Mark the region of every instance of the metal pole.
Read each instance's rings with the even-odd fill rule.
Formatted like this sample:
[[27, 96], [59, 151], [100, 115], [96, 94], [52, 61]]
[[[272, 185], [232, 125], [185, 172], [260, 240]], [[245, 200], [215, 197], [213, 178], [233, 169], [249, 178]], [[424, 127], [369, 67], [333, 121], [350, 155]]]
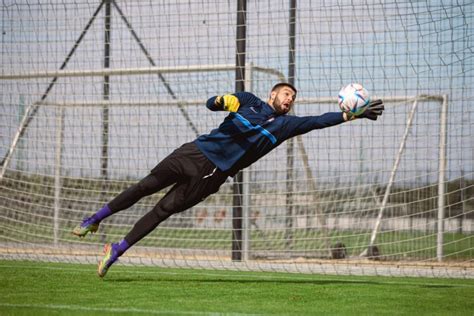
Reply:
[[[293, 229], [294, 209], [293, 204], [294, 180], [294, 139], [289, 139], [286, 144], [287, 148], [287, 163], [286, 186], [286, 212], [285, 227], [286, 225], [285, 236], [286, 244], [287, 248], [291, 250], [293, 247]], [[295, 37], [296, 29], [296, 0], [290, 0], [289, 23], [289, 49], [288, 53], [289, 57], [288, 62], [288, 82], [293, 85], [295, 85], [295, 57], [296, 35]]]
[[54, 245], [58, 245], [59, 235], [59, 216], [61, 204], [60, 199], [61, 195], [62, 181], [61, 177], [62, 163], [63, 132], [64, 130], [64, 107], [60, 106], [59, 109], [59, 114], [57, 117], [56, 142], [55, 168], [54, 194], [54, 203], [53, 226], [53, 239]]
[[[107, 180], [107, 173], [109, 162], [109, 108], [107, 104], [104, 104], [102, 108], [102, 145], [101, 168], [100, 173], [103, 180]], [[104, 45], [104, 69], [110, 68], [110, 45], [111, 35], [110, 31], [111, 25], [111, 17], [112, 11], [111, 0], [104, 0], [105, 4]], [[103, 84], [102, 99], [107, 102], [110, 98], [110, 79], [108, 75], [105, 75]]]
[[447, 95], [443, 95], [443, 101], [440, 116], [440, 126], [439, 149], [439, 164], [438, 187], [438, 222], [437, 229], [438, 227], [437, 236], [437, 260], [441, 262], [443, 260], [444, 224], [445, 198], [445, 190], [446, 156], [447, 125], [447, 107], [448, 99]]
[[[109, 151], [109, 107], [107, 103], [110, 98], [110, 80], [109, 75], [104, 75], [103, 88], [103, 99], [105, 102], [102, 108], [102, 140], [101, 163], [101, 168], [100, 172], [102, 181], [102, 188], [101, 197], [102, 203], [107, 203], [107, 192], [109, 191], [108, 184], [108, 173]], [[103, 65], [104, 69], [110, 69], [111, 35], [111, 0], [103, 0], [105, 4], [104, 34], [104, 56]], [[100, 230], [100, 238], [102, 243], [105, 243], [106, 239], [105, 225], [101, 225]]]
[[296, 68], [296, 57], [295, 59], [296, 51], [296, 0], [290, 0], [289, 26], [289, 55], [288, 82], [293, 85], [295, 84]]
[[[101, 176], [104, 181], [106, 181], [108, 176], [108, 156], [109, 122], [109, 108], [107, 104], [104, 104], [102, 110], [102, 144], [101, 167]], [[110, 67], [111, 31], [111, 0], [104, 0], [105, 4], [104, 46], [104, 68], [107, 69]], [[110, 94], [110, 83], [109, 76], [105, 74], [103, 85], [103, 100], [108, 102]]]
[[[237, 0], [237, 20], [236, 43], [236, 61], [235, 88], [236, 92], [245, 91], [245, 70], [246, 48], [246, 18], [247, 4], [246, 0]], [[242, 210], [243, 176], [242, 172], [238, 172], [234, 177], [233, 190], [233, 215], [232, 224], [233, 228], [232, 233], [232, 260], [237, 261], [242, 261], [242, 217], [243, 213]]]
[[242, 231], [243, 229], [242, 236], [242, 260], [246, 262], [249, 258], [250, 244], [250, 190], [249, 184], [250, 180], [250, 172], [249, 168], [242, 170]]
[[[250, 206], [251, 202], [250, 195], [250, 182], [251, 166], [250, 166], [242, 170], [243, 175], [242, 192], [243, 196], [242, 201], [242, 218], [243, 222], [242, 224], [243, 228], [242, 239], [242, 261], [249, 261], [250, 247]], [[252, 91], [253, 63], [246, 64], [245, 77], [245, 91]]]
[[[150, 67], [126, 68], [98, 69], [64, 70], [35, 72], [12, 74], [0, 74], [0, 80], [14, 80], [18, 79], [27, 80], [43, 78], [59, 77], [57, 78], [88, 77], [121, 76], [156, 74], [172, 73], [174, 74], [183, 73], [187, 74], [194, 73], [200, 73], [210, 71], [235, 71], [236, 64], [221, 64], [205, 65], [199, 65], [178, 66], [168, 67], [158, 67], [154, 66]], [[276, 76], [281, 83], [286, 80], [284, 75], [276, 69], [269, 68], [253, 65], [252, 71]], [[337, 98], [308, 98], [306, 99], [298, 99], [298, 104], [311, 103], [320, 103], [337, 102]], [[41, 105], [47, 103], [44, 101], [40, 102], [36, 102]], [[173, 104], [180, 104], [176, 100]], [[185, 105], [187, 101], [182, 101]]]

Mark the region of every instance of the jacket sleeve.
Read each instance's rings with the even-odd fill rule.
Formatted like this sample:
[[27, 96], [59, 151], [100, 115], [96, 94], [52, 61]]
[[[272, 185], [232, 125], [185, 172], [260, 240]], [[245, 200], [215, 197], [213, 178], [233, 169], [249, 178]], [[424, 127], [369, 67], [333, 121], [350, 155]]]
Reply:
[[305, 116], [301, 117], [295, 116], [288, 116], [288, 120], [286, 128], [288, 134], [286, 138], [292, 137], [309, 132], [315, 129], [321, 129], [326, 128], [332, 126], [338, 125], [344, 122], [343, 113], [341, 112], [330, 112], [317, 116]]
[[[239, 108], [248, 104], [254, 99], [257, 98], [256, 96], [251, 93], [247, 92], [238, 92], [234, 94], [230, 94], [219, 96], [214, 96], [208, 99], [206, 103], [206, 106], [209, 110], [214, 111], [225, 111], [236, 112]], [[225, 106], [224, 107], [221, 100], [221, 104], [216, 104], [217, 97], [218, 98], [226, 99], [229, 96], [233, 96], [237, 98], [238, 99], [238, 103], [234, 105], [230, 108]]]
[[216, 105], [215, 102], [218, 96], [214, 96], [210, 98], [209, 98], [206, 103], [206, 107], [210, 110], [213, 111], [223, 111], [223, 108]]

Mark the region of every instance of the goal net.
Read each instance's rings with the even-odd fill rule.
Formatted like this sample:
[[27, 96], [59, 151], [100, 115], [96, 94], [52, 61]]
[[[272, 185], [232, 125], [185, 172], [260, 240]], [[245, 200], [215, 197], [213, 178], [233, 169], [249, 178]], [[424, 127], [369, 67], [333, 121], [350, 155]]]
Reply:
[[354, 82], [362, 83], [374, 97], [383, 98], [387, 110], [378, 121], [359, 120], [292, 138], [222, 186], [219, 192], [187, 211], [171, 217], [121, 257], [121, 263], [194, 268], [318, 273], [462, 277], [474, 278], [474, 144], [472, 140], [474, 115], [471, 104], [474, 82], [472, 62], [474, 7], [466, 2], [397, 1], [384, 4], [379, 1], [236, 1], [175, 1], [171, 3], [114, 0], [69, 2], [57, 0], [46, 3], [3, 1], [2, 14], [0, 94], [0, 259], [97, 263], [103, 243], [121, 241], [137, 220], [151, 209], [167, 191], [159, 192], [104, 220], [97, 234], [80, 239], [71, 234], [72, 228], [142, 177], [177, 147], [218, 126], [227, 114], [208, 111], [204, 102], [213, 95], [235, 92], [239, 85], [265, 100], [275, 82], [292, 81], [299, 89], [293, 115], [314, 115], [338, 111], [336, 96], [341, 86]]

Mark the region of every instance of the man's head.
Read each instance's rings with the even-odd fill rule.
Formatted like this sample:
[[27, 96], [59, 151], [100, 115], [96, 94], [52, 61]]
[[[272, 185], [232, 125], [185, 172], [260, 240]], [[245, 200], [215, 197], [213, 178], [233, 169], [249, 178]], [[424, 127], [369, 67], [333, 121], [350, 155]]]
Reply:
[[268, 102], [269, 105], [272, 106], [275, 111], [279, 114], [285, 114], [289, 112], [293, 106], [294, 102], [296, 98], [297, 91], [295, 87], [288, 83], [278, 83], [272, 88]]

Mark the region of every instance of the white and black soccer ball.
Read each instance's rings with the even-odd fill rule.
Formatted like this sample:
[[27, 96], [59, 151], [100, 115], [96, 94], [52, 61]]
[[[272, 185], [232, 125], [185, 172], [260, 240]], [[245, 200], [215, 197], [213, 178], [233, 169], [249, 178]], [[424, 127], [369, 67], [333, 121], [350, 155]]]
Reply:
[[351, 84], [344, 86], [340, 91], [338, 95], [338, 103], [341, 111], [346, 112], [351, 112], [355, 115], [359, 115], [363, 113], [370, 101], [370, 97], [368, 92], [361, 84], [357, 83], [351, 83]]

